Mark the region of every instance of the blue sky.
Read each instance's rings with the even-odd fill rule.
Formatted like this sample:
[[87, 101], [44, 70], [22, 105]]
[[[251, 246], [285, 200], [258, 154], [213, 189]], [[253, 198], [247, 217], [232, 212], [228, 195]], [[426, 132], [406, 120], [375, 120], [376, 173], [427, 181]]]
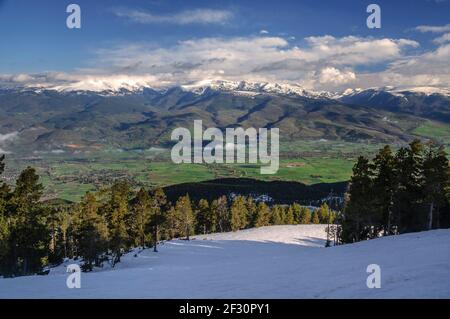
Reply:
[[[231, 1], [191, 1], [135, 0], [131, 1], [101, 0], [75, 0], [71, 1], [53, 0], [28, 1], [22, 0], [0, 0], [0, 74], [4, 81], [45, 83], [58, 81], [69, 82], [95, 78], [110, 79], [117, 77], [138, 81], [172, 84], [178, 81], [188, 83], [220, 77], [231, 80], [294, 82], [309, 88], [326, 89], [379, 85], [423, 85], [449, 86], [449, 70], [445, 61], [450, 41], [450, 1], [443, 0], [389, 1], [359, 1], [355, 0], [331, 1], [251, 1], [247, 0]], [[81, 6], [82, 29], [67, 29], [66, 24], [66, 5], [75, 3]], [[366, 8], [369, 3], [378, 3], [382, 11], [382, 29], [368, 29]]]

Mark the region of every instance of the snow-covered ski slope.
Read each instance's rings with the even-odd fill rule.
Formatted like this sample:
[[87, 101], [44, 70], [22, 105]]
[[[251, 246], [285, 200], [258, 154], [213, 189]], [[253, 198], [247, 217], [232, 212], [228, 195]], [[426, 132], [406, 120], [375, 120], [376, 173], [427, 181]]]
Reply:
[[[81, 289], [67, 289], [65, 268], [70, 261], [53, 269], [48, 276], [33, 276], [10, 279], [0, 279], [0, 298], [450, 298], [450, 230], [439, 230], [388, 237], [325, 249], [325, 225], [299, 225], [295, 226], [273, 226], [230, 233], [198, 236], [192, 241], [174, 240], [161, 245], [157, 254], [148, 249], [134, 256], [136, 252], [127, 254], [114, 270], [108, 267], [81, 275]], [[366, 285], [367, 274], [366, 269], [369, 264], [378, 264], [381, 268], [381, 289], [369, 289]]]

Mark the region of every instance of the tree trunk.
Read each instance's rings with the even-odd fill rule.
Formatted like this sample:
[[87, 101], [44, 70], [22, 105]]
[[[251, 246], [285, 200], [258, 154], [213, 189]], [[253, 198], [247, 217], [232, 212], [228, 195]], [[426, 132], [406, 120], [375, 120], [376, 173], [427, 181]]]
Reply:
[[49, 249], [52, 254], [55, 254], [56, 247], [56, 243], [55, 234], [56, 233], [54, 228], [52, 228], [51, 234], [51, 238], [50, 245]]
[[113, 259], [113, 263], [112, 267], [114, 268], [116, 264], [120, 262], [121, 260], [121, 253], [122, 252], [118, 251]]
[[64, 232], [63, 236], [64, 248], [64, 258], [67, 258], [67, 236]]
[[13, 275], [16, 276], [18, 273], [18, 258], [17, 243], [17, 239], [15, 233], [13, 233], [12, 238], [12, 251], [11, 270]]
[[436, 228], [439, 229], [440, 227], [440, 211], [439, 206], [436, 212], [436, 220], [435, 225], [436, 223]]
[[432, 229], [433, 221], [433, 216], [434, 202], [431, 202], [430, 205], [430, 207], [428, 215], [428, 225], [427, 229], [430, 230]]
[[388, 212], [387, 228], [385, 235], [390, 235], [391, 231], [391, 217], [392, 213], [390, 208], [389, 207]]
[[25, 257], [23, 263], [23, 275], [27, 275], [28, 271], [28, 257]]
[[388, 207], [387, 226], [387, 230], [385, 230], [385, 235], [391, 235], [391, 231], [392, 225], [391, 226], [392, 220], [391, 222], [392, 216], [392, 208], [394, 203], [393, 202], [393, 197], [392, 192], [390, 192], [389, 203], [387, 209]]
[[154, 228], [154, 250], [152, 251], [157, 252], [158, 252], [157, 248], [158, 240], [158, 226], [157, 224]]

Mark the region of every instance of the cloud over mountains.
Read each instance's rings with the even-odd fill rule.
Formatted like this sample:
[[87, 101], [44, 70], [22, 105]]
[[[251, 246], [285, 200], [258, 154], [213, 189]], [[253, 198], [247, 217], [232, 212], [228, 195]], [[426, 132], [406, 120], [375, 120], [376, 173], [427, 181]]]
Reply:
[[[4, 83], [49, 87], [70, 85], [75, 89], [100, 88], [107, 84], [113, 86], [151, 86], [160, 87], [195, 83], [206, 79], [213, 80], [220, 79], [236, 81], [240, 80], [261, 82], [296, 83], [308, 89], [325, 90], [333, 90], [350, 87], [356, 87], [394, 85], [429, 84], [431, 77], [436, 85], [448, 85], [450, 81], [447, 61], [450, 57], [450, 47], [446, 45], [439, 46], [436, 50], [418, 55], [408, 55], [409, 50], [420, 47], [418, 42], [406, 39], [377, 38], [352, 36], [338, 37], [327, 35], [304, 38], [305, 45], [301, 47], [293, 45], [286, 38], [273, 36], [225, 37], [210, 37], [180, 41], [171, 47], [161, 47], [154, 43], [126, 43], [111, 47], [96, 50], [94, 59], [90, 62], [89, 67], [81, 68], [72, 73], [54, 72], [35, 74], [1, 75], [0, 80]], [[366, 70], [386, 63], [387, 68], [372, 72]]]
[[[387, 85], [400, 87], [427, 86], [450, 87], [450, 24], [442, 25], [421, 25], [414, 28], [416, 32], [439, 35], [432, 40], [436, 47], [426, 50], [420, 49], [420, 44], [413, 40], [402, 38], [379, 38], [350, 35], [341, 37], [329, 35], [304, 37], [301, 45], [292, 43], [292, 37], [273, 36], [263, 29], [258, 35], [203, 37], [181, 40], [171, 45], [162, 45], [156, 42], [128, 42], [95, 49], [93, 58], [83, 66], [71, 72], [46, 72], [35, 74], [0, 74], [0, 85], [5, 86], [30, 86], [63, 89], [95, 90], [143, 87], [167, 87], [177, 85], [187, 85], [207, 80], [218, 80], [287, 83], [299, 85], [310, 90], [342, 90], [348, 88], [364, 88]], [[165, 15], [121, 7], [113, 9], [114, 14], [137, 23], [149, 24], [158, 23], [180, 24], [225, 24], [233, 18], [233, 11], [212, 9], [193, 9]]]

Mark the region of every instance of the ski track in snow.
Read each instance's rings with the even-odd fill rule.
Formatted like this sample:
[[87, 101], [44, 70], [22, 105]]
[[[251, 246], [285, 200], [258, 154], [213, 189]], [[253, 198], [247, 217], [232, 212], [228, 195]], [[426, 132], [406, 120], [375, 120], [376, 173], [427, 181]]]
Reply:
[[[191, 241], [177, 240], [168, 241], [159, 246], [159, 252], [155, 253], [149, 248], [134, 256], [139, 250], [127, 254], [114, 270], [107, 265], [93, 272], [81, 274], [81, 289], [67, 289], [65, 270], [70, 261], [52, 269], [48, 276], [32, 276], [9, 279], [0, 279], [0, 298], [450, 298], [450, 230], [438, 230], [387, 237], [338, 247], [324, 248], [325, 238], [325, 225], [299, 225], [295, 226], [272, 226], [220, 234], [193, 236]], [[369, 290], [366, 285], [366, 266], [374, 263], [381, 266], [382, 288]]]

